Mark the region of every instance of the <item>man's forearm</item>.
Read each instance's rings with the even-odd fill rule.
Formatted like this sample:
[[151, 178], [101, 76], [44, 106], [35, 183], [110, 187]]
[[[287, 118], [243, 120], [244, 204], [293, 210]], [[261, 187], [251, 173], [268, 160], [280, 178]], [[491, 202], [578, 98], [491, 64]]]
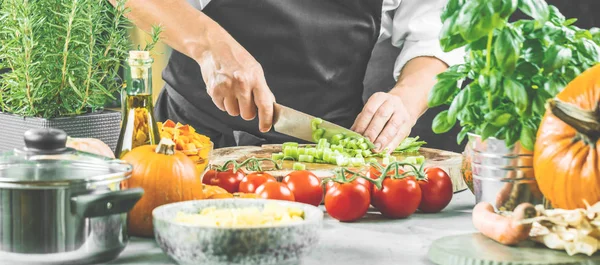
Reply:
[[444, 62], [434, 57], [416, 57], [408, 62], [403, 68], [396, 84], [390, 93], [400, 97], [411, 116], [414, 123], [427, 109], [427, 100], [429, 92], [436, 82], [436, 76], [447, 69], [448, 67]]
[[[159, 25], [163, 27], [163, 31], [161, 34], [161, 40], [174, 49], [198, 61], [199, 61], [207, 50], [216, 43], [223, 41], [233, 41], [232, 37], [214, 21], [203, 13], [197, 10], [184, 0], [128, 0], [126, 6], [131, 11], [127, 13], [127, 17], [132, 20], [135, 25], [148, 33], [153, 25]], [[108, 0], [115, 6], [117, 0]]]

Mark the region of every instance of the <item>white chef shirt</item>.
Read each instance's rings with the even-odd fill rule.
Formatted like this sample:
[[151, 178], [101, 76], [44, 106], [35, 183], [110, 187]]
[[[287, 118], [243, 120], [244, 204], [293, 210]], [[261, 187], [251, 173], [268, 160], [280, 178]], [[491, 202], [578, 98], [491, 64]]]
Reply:
[[[440, 17], [442, 11], [448, 0], [383, 0], [382, 10], [381, 27], [380, 33], [378, 41], [382, 41], [390, 39], [394, 46], [401, 48], [401, 51], [396, 60], [393, 72], [395, 80], [397, 79], [402, 69], [407, 62], [416, 57], [425, 56], [430, 56], [438, 58], [450, 66], [463, 62], [464, 49], [457, 49], [447, 53], [441, 50], [439, 39], [439, 34], [442, 27], [442, 23]], [[194, 0], [201, 9], [205, 7], [211, 0]]]

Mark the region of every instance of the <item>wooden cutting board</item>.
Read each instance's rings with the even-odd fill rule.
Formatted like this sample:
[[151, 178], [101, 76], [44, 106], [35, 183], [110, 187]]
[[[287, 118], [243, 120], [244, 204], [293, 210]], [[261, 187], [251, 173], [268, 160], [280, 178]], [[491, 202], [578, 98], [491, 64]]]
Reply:
[[[460, 168], [462, 163], [462, 155], [457, 153], [429, 148], [420, 148], [419, 153], [414, 155], [423, 155], [425, 158], [425, 166], [436, 166], [445, 170], [450, 176], [453, 182], [455, 192], [466, 190], [467, 186], [463, 179]], [[235, 160], [239, 162], [251, 157], [264, 158], [270, 158], [273, 153], [281, 152], [283, 146], [279, 145], [263, 145], [262, 147], [254, 146], [245, 146], [231, 147], [216, 149], [212, 152], [210, 160], [210, 165], [221, 165], [230, 160]], [[304, 163], [307, 170], [312, 170], [318, 177], [327, 177], [332, 176], [332, 172], [337, 166], [328, 164]], [[277, 178], [282, 177], [292, 171], [293, 161], [284, 161], [282, 169], [277, 170], [269, 163], [264, 163], [263, 169], [268, 171]], [[398, 155], [397, 158], [402, 159], [403, 155]]]

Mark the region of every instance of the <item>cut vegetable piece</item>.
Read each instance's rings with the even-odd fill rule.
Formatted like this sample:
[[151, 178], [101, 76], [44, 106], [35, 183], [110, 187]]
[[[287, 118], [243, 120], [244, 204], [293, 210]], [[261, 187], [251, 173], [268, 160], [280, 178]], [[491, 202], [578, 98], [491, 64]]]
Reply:
[[310, 155], [300, 155], [298, 160], [300, 161], [298, 162], [307, 162], [312, 163], [314, 161], [314, 157]]
[[321, 139], [325, 132], [325, 130], [323, 129], [318, 129], [314, 131], [313, 130], [312, 137], [315, 142], [317, 142]]
[[368, 144], [364, 143], [360, 143], [358, 147], [359, 149], [366, 150], [368, 149]]
[[347, 166], [348, 164], [348, 159], [345, 157], [340, 155], [336, 157], [336, 162], [337, 166]]
[[341, 134], [336, 134], [331, 137], [331, 142], [332, 144], [336, 144], [336, 145], [340, 143], [340, 141], [345, 137]]
[[292, 169], [295, 170], [304, 170], [306, 169], [306, 165], [301, 163], [296, 162], [295, 164], [294, 162]]
[[297, 147], [300, 145], [296, 142], [286, 142], [282, 144], [282, 150], [286, 148], [287, 147], [292, 146]]
[[311, 127], [312, 131], [315, 131], [319, 129], [319, 125], [324, 121], [320, 118], [316, 118], [311, 121]]
[[306, 153], [306, 148], [302, 147], [298, 148], [298, 154], [301, 155], [305, 155]]
[[272, 159], [275, 160], [280, 160], [284, 158], [284, 154], [281, 152], [277, 153], [273, 153], [271, 156]]
[[309, 155], [314, 156], [312, 157], [316, 156], [316, 148], [307, 148], [307, 150], [306, 154]]
[[291, 157], [297, 159], [298, 159], [299, 154], [298, 153], [298, 147], [294, 146], [289, 146], [283, 150], [283, 153], [285, 157]]
[[363, 157], [368, 157], [373, 153], [369, 150], [364, 150], [361, 152]]

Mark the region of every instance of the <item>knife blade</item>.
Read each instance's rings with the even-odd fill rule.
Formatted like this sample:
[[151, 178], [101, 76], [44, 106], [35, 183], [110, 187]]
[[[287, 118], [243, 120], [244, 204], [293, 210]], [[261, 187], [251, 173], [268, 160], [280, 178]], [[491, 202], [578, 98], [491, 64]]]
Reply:
[[[273, 127], [275, 131], [309, 142], [316, 143], [312, 137], [312, 130], [311, 123], [316, 117], [276, 103], [274, 105]], [[323, 137], [329, 140], [333, 135], [342, 134], [347, 137], [365, 138], [363, 136], [355, 132], [333, 123], [323, 120], [323, 122], [318, 126], [326, 131]], [[370, 149], [374, 149], [373, 143], [366, 139], [365, 140]]]

